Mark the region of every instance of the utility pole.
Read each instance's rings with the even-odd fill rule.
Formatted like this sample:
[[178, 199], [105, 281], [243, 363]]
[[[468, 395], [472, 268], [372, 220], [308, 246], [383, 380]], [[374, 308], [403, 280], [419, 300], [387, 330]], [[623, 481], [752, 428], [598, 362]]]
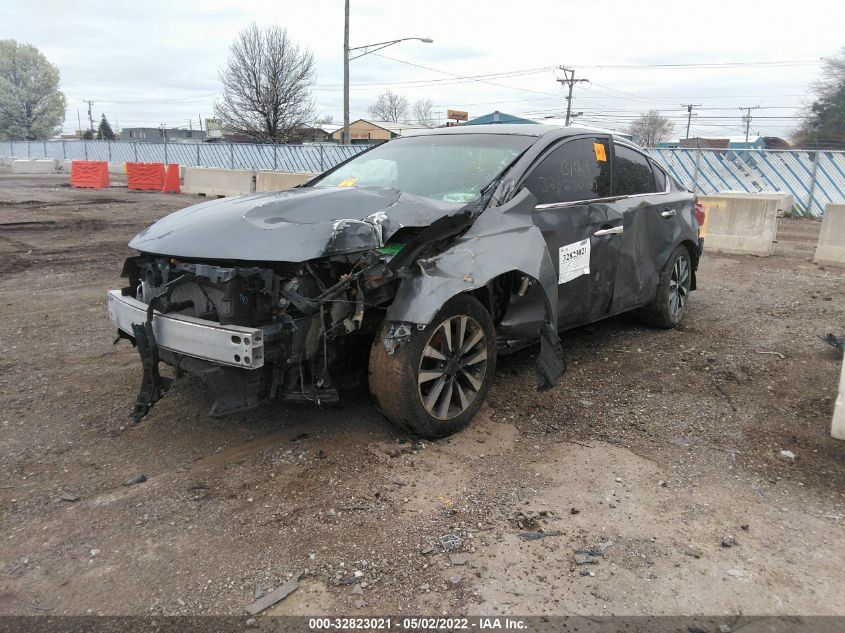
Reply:
[[752, 107], [741, 107], [740, 110], [743, 110], [747, 113], [742, 117], [742, 121], [746, 124], [745, 142], [748, 143], [749, 140], [750, 126], [752, 119], [751, 110], [760, 108], [760, 105]]
[[92, 111], [94, 101], [88, 100], [84, 100], [82, 101], [88, 104], [88, 113], [90, 128], [93, 135], [94, 129]]
[[81, 139], [83, 134], [81, 127], [81, 121], [80, 112], [78, 108], [77, 107], [78, 128], [78, 132], [77, 132], [79, 139]]
[[697, 107], [701, 107], [701, 104], [681, 104], [680, 103], [681, 107], [687, 107], [688, 116], [688, 120], [686, 130], [686, 134], [685, 138], [688, 140], [689, 136], [692, 114], [693, 109]]
[[575, 79], [575, 70], [561, 66], [558, 68], [565, 73], [565, 79], [556, 79], [559, 83], [568, 85], [568, 94], [566, 98], [567, 105], [565, 125], [569, 125], [571, 118], [571, 111], [573, 87], [577, 83], [588, 82], [589, 80], [585, 78]]
[[343, 53], [344, 51], [344, 76], [343, 99], [343, 105], [344, 117], [341, 144], [345, 145], [349, 144], [349, 126], [350, 122], [349, 118], [349, 92], [350, 88], [349, 83], [349, 21], [350, 7], [349, 0], [345, 0], [345, 13], [344, 36]]

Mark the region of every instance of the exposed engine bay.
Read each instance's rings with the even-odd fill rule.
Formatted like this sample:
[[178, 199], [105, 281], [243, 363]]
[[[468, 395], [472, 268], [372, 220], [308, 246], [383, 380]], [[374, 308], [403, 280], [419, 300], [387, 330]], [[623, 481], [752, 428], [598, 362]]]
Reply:
[[[159, 256], [143, 255], [127, 259], [123, 272], [130, 282], [123, 292], [149, 306], [150, 312], [191, 317], [226, 325], [241, 325], [260, 328], [263, 334], [263, 357], [259, 359], [236, 355], [231, 359], [240, 366], [221, 365], [163, 348], [158, 349], [159, 359], [181, 371], [202, 375], [213, 389], [216, 399], [211, 415], [225, 415], [252, 407], [262, 400], [276, 398], [323, 403], [337, 401], [338, 395], [332, 374], [346, 374], [352, 359], [369, 348], [375, 331], [383, 320], [387, 302], [392, 298], [391, 282], [395, 275], [386, 264], [389, 254], [370, 251], [319, 262], [291, 263], [272, 263], [266, 267], [195, 263]], [[136, 419], [144, 416], [160, 394], [145, 380], [135, 413]], [[135, 339], [150, 337], [151, 332], [135, 333]], [[149, 346], [148, 341], [139, 342], [139, 350]], [[250, 367], [260, 360], [262, 364], [257, 370]]]

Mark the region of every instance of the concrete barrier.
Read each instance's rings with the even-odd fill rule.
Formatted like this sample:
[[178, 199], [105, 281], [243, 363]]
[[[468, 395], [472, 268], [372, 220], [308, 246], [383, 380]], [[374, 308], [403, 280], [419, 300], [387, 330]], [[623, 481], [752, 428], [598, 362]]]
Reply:
[[55, 174], [57, 171], [57, 161], [53, 159], [19, 159], [13, 161], [12, 172], [16, 174]]
[[256, 192], [265, 192], [278, 191], [291, 188], [308, 181], [318, 174], [303, 172], [283, 172], [259, 171], [256, 175]]
[[234, 196], [248, 194], [255, 191], [255, 172], [251, 170], [232, 170], [213, 168], [186, 167], [184, 171], [184, 183], [182, 187], [182, 193], [195, 195], [216, 196]]
[[704, 205], [705, 221], [701, 234], [705, 239], [705, 249], [712, 251], [737, 254], [752, 254], [762, 256], [773, 255], [777, 226], [778, 211], [783, 211], [784, 204], [781, 196], [763, 195], [757, 198], [755, 194], [732, 194], [725, 196], [718, 194], [699, 196], [699, 201]]
[[794, 203], [793, 196], [788, 193], [773, 191], [764, 191], [751, 193], [731, 191], [729, 192], [718, 192], [711, 195], [726, 198], [748, 199], [750, 197], [757, 199], [775, 200], [778, 204], [777, 207], [778, 217], [782, 217], [793, 209]]
[[845, 359], [843, 359], [843, 364], [839, 384], [839, 390], [835, 405], [831, 428], [831, 436], [837, 439], [845, 440]]
[[826, 204], [814, 261], [820, 264], [845, 265], [845, 204]]

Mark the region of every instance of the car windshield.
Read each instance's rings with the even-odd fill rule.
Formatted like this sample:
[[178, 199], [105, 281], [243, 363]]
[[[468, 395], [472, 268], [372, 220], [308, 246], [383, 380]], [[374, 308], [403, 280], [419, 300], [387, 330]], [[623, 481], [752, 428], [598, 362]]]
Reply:
[[470, 133], [431, 135], [396, 139], [366, 152], [325, 176], [312, 186], [319, 187], [348, 186], [370, 186], [395, 188], [408, 193], [447, 202], [468, 203], [478, 198], [483, 189], [489, 184], [520, 154], [535, 140], [532, 136]]

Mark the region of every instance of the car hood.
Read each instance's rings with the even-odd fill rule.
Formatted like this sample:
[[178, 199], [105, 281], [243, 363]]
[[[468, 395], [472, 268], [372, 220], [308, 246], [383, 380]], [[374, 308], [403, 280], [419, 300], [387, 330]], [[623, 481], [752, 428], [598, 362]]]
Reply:
[[359, 187], [304, 188], [213, 200], [182, 209], [163, 218], [133, 238], [129, 246], [143, 252], [184, 258], [300, 262], [320, 257], [379, 248], [401, 227], [425, 227], [441, 217], [453, 214], [467, 206], [461, 203], [448, 203], [405, 193], [393, 188]]

